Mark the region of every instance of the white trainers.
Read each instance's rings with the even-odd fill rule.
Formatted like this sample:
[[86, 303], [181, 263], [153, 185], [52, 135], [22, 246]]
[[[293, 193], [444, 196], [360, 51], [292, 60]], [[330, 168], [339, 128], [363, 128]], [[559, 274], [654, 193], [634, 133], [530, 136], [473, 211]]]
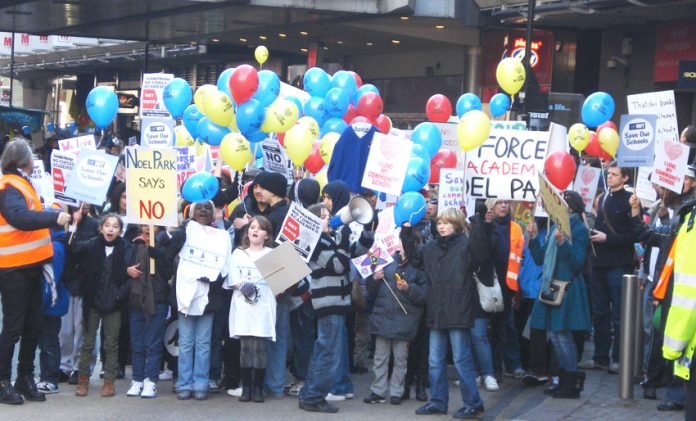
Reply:
[[344, 401], [346, 400], [346, 396], [344, 395], [334, 395], [330, 393], [326, 395], [325, 400], [328, 401]]
[[142, 391], [140, 395], [142, 399], [143, 398], [155, 398], [157, 395], [157, 383], [153, 382], [147, 378], [146, 378], [143, 383]]
[[39, 392], [43, 394], [53, 394], [58, 393], [58, 385], [47, 381], [41, 381], [43, 382], [38, 382], [36, 385]]
[[170, 370], [166, 369], [159, 374], [159, 379], [160, 381], [164, 381], [173, 380], [173, 372]]
[[136, 397], [141, 395], [143, 388], [143, 382], [132, 381], [126, 395], [130, 397]]
[[226, 393], [230, 396], [235, 397], [241, 397], [243, 388], [241, 386], [235, 389], [228, 389]]
[[491, 391], [498, 391], [499, 389], [496, 378], [493, 376], [484, 376], [484, 382], [486, 390]]

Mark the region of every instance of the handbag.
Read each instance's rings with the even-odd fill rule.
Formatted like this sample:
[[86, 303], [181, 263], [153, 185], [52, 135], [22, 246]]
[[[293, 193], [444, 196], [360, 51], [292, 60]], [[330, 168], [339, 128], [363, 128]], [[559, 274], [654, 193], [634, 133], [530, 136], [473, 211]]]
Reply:
[[542, 288], [539, 295], [539, 301], [545, 304], [552, 306], [560, 306], [564, 298], [568, 288], [570, 287], [571, 281], [565, 281], [554, 279], [551, 283], [549, 287], [550, 292], [548, 294], [544, 292], [544, 289]]
[[504, 304], [501, 289], [496, 275], [494, 278], [493, 286], [489, 287], [481, 282], [476, 272], [473, 272], [473, 276], [476, 283], [480, 304], [484, 312], [493, 313], [502, 312], [504, 309]]

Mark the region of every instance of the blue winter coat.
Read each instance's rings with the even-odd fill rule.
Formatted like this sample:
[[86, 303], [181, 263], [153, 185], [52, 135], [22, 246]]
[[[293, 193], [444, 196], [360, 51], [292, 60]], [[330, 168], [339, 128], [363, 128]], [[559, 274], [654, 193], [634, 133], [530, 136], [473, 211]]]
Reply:
[[52, 244], [54, 252], [51, 263], [53, 268], [54, 281], [57, 293], [57, 298], [54, 304], [52, 301], [52, 295], [51, 288], [44, 275], [43, 278], [43, 315], [62, 316], [68, 312], [70, 293], [62, 280], [65, 263], [65, 233], [63, 229], [51, 229]]

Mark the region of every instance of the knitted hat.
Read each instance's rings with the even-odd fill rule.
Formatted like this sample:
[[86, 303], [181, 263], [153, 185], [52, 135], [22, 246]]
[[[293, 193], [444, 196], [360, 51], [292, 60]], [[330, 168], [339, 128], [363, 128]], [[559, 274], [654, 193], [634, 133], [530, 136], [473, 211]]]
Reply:
[[282, 174], [270, 172], [260, 172], [254, 179], [254, 183], [267, 190], [277, 196], [282, 198], [286, 197], [287, 191], [287, 180]]

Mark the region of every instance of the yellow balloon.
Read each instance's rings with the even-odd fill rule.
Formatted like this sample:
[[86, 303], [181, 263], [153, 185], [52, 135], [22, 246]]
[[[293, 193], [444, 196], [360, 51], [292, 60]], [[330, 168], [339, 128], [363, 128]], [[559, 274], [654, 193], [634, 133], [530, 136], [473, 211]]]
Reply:
[[206, 93], [203, 99], [203, 105], [204, 109], [203, 114], [207, 117], [214, 123], [220, 126], [225, 127], [231, 123], [234, 113], [234, 111], [231, 99], [223, 92], [218, 90], [206, 92]]
[[506, 92], [511, 95], [517, 94], [522, 87], [525, 81], [526, 76], [526, 72], [524, 67], [520, 60], [512, 57], [506, 57], [498, 65], [496, 71], [496, 78], [500, 87]]
[[462, 150], [467, 151], [477, 148], [486, 141], [490, 133], [491, 127], [491, 122], [488, 116], [481, 110], [470, 110], [463, 115], [457, 126], [457, 134], [458, 142]]
[[287, 154], [295, 166], [300, 167], [311, 153], [313, 145], [313, 136], [308, 126], [306, 125], [294, 125], [285, 133], [284, 143]]
[[334, 147], [336, 143], [340, 137], [340, 134], [333, 132], [328, 133], [321, 139], [319, 148], [322, 159], [326, 164], [329, 164], [333, 153]]
[[616, 130], [610, 127], [606, 127], [601, 130], [598, 135], [598, 139], [600, 147], [608, 154], [613, 158], [615, 156], [619, 146], [619, 136]]
[[318, 138], [320, 133], [320, 129], [318, 124], [316, 120], [312, 117], [308, 116], [303, 116], [297, 120], [297, 125], [305, 125], [309, 128], [314, 139]]
[[240, 131], [237, 124], [236, 115], [237, 114], [233, 113], [231, 122], [227, 126], [232, 132], [239, 133]]
[[179, 126], [176, 126], [174, 130], [175, 134], [175, 146], [191, 146], [194, 144], [195, 140], [183, 125]]
[[264, 46], [259, 46], [255, 48], [254, 54], [255, 58], [259, 64], [263, 65], [267, 60], [269, 55], [269, 53], [268, 49]]
[[229, 133], [223, 137], [220, 146], [220, 153], [224, 162], [236, 171], [242, 171], [250, 160], [252, 155], [249, 143], [245, 137], [238, 133]]
[[280, 133], [285, 132], [295, 124], [299, 115], [299, 111], [297, 106], [293, 101], [282, 99], [278, 99], [271, 104], [268, 108], [261, 129], [262, 131], [272, 133]]
[[314, 176], [315, 180], [319, 183], [320, 187], [320, 191], [324, 191], [323, 190], [325, 186], [328, 182], [327, 168], [326, 167], [317, 172]]
[[589, 142], [590, 138], [590, 133], [588, 128], [584, 124], [580, 123], [574, 123], [570, 128], [568, 132], [568, 141], [571, 147], [572, 147], [579, 152], [582, 152], [587, 146]]
[[194, 95], [194, 102], [197, 107], [199, 111], [205, 115], [204, 99], [210, 92], [217, 91], [217, 87], [215, 85], [207, 84], [199, 87], [196, 91]]

